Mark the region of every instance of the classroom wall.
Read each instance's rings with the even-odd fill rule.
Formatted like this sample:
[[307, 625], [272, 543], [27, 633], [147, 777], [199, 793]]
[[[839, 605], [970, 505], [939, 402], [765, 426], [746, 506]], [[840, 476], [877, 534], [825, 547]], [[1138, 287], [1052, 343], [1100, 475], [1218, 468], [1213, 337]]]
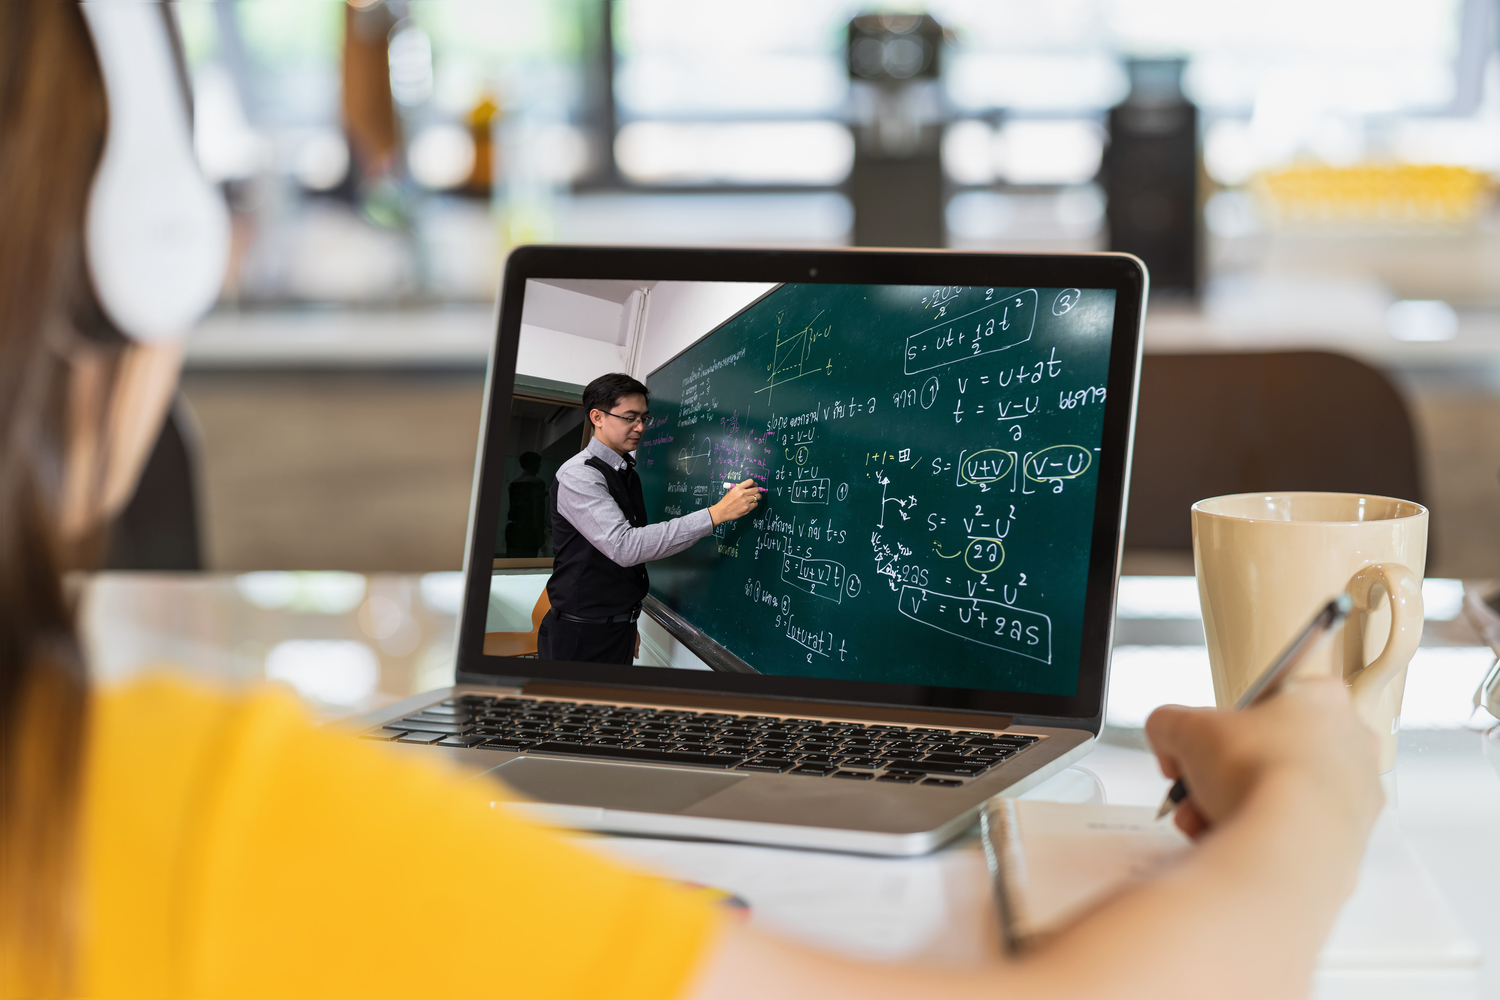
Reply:
[[648, 295], [641, 343], [631, 374], [641, 379], [774, 287], [774, 283], [754, 282], [695, 282], [661, 281], [651, 288]]

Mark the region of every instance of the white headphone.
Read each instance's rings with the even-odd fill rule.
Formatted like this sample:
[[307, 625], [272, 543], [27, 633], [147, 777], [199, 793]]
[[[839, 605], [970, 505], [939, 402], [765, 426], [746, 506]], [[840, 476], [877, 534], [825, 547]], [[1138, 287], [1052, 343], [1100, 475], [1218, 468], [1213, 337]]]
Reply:
[[99, 303], [117, 327], [135, 340], [150, 342], [182, 336], [212, 306], [222, 285], [229, 252], [229, 217], [221, 196], [201, 175], [195, 158], [186, 108], [166, 19], [172, 13], [155, 0], [85, 0], [80, 5], [93, 40], [108, 97], [108, 131], [104, 152], [93, 182], [86, 218], [86, 260]]

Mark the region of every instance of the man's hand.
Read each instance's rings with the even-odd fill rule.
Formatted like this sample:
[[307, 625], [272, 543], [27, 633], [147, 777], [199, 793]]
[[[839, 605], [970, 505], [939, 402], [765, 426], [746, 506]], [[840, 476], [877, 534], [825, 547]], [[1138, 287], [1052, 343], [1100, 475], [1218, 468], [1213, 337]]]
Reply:
[[761, 492], [752, 479], [747, 479], [729, 490], [722, 499], [708, 509], [715, 526], [727, 520], [735, 520], [754, 510], [758, 505]]
[[1158, 709], [1147, 721], [1146, 733], [1166, 777], [1185, 779], [1191, 796], [1178, 807], [1175, 819], [1182, 831], [1195, 838], [1233, 815], [1257, 789], [1271, 782], [1289, 781], [1302, 787], [1350, 835], [1362, 843], [1382, 804], [1382, 795], [1377, 775], [1378, 747], [1376, 738], [1355, 713], [1347, 689], [1334, 678], [1289, 681], [1279, 694], [1253, 709], [1235, 713], [1169, 706]]

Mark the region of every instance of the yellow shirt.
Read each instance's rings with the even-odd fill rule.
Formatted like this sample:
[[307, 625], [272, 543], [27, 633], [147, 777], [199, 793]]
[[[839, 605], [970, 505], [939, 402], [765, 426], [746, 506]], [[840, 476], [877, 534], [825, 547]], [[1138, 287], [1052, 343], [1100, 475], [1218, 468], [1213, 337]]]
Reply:
[[84, 995], [102, 997], [404, 998], [425, 997], [626, 1000], [679, 995], [716, 927], [716, 914], [706, 900], [670, 883], [636, 874], [586, 852], [492, 803], [497, 786], [311, 724], [293, 698], [269, 690], [233, 697], [157, 676], [96, 696], [83, 816], [85, 921], [79, 969]]

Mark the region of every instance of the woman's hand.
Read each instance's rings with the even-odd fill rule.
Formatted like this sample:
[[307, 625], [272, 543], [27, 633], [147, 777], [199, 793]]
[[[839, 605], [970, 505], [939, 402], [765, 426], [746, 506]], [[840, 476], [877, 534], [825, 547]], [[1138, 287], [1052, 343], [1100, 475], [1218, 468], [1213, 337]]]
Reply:
[[1176, 810], [1177, 826], [1194, 838], [1234, 815], [1246, 799], [1268, 780], [1301, 783], [1338, 820], [1344, 831], [1362, 842], [1384, 801], [1377, 776], [1378, 746], [1375, 736], [1355, 714], [1347, 689], [1334, 678], [1290, 680], [1280, 693], [1261, 705], [1239, 713], [1168, 706], [1156, 710], [1147, 721], [1146, 733], [1166, 777], [1185, 779], [1190, 795]]

